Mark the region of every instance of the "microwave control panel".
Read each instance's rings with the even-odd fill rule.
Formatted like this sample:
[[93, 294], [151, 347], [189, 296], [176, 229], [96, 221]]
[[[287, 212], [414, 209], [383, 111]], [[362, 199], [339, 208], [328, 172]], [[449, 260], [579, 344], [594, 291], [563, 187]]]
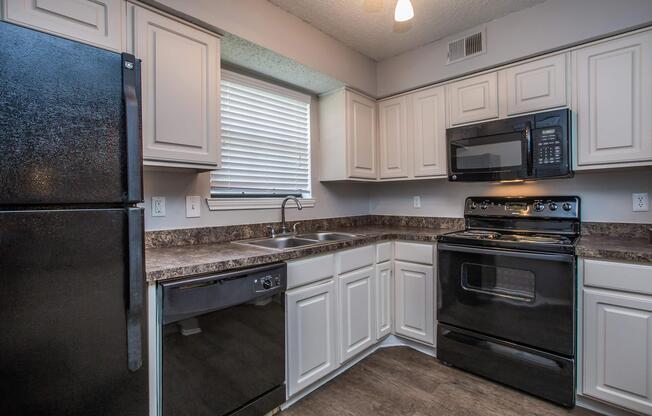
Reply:
[[564, 153], [562, 150], [561, 133], [562, 134], [560, 127], [548, 127], [550, 128], [537, 129], [533, 130], [533, 154], [534, 164], [540, 167], [545, 167], [563, 164], [565, 162], [564, 157]]

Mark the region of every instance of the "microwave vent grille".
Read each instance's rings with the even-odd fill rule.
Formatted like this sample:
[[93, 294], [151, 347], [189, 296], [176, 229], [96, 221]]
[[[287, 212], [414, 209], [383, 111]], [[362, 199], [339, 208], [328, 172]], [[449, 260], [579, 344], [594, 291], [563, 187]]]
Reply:
[[469, 33], [462, 37], [454, 40], [448, 43], [448, 47], [447, 64], [449, 64], [463, 60], [484, 53], [486, 50], [485, 33], [484, 27], [482, 30]]

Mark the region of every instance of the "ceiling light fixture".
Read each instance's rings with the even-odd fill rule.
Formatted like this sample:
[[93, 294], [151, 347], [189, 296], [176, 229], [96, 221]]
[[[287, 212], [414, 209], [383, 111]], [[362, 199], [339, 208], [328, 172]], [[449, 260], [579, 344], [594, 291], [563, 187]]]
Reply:
[[398, 0], [396, 4], [394, 15], [394, 20], [397, 22], [404, 22], [409, 20], [414, 17], [414, 10], [412, 4], [410, 0]]

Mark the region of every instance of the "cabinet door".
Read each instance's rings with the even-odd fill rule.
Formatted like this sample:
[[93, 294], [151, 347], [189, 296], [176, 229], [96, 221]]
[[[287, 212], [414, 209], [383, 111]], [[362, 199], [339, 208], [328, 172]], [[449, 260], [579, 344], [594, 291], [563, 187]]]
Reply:
[[380, 167], [380, 178], [400, 178], [408, 176], [408, 160], [407, 156], [408, 152], [407, 139], [407, 105], [406, 97], [402, 96], [379, 103], [379, 135], [380, 157], [379, 165]]
[[395, 261], [395, 297], [396, 301], [395, 310], [395, 333], [430, 344], [434, 344], [434, 266]]
[[133, 6], [133, 43], [136, 56], [142, 60], [142, 127], [145, 163], [153, 161], [192, 167], [217, 168], [219, 161], [219, 80], [220, 74], [219, 51], [219, 40], [216, 36], [140, 7]]
[[340, 343], [341, 347], [340, 354], [340, 361], [343, 362], [353, 357], [373, 344], [376, 340], [375, 315], [376, 306], [375, 301], [375, 268], [372, 266], [342, 275], [339, 278], [340, 312], [340, 326], [341, 332]]
[[337, 351], [337, 308], [336, 287], [334, 279], [328, 282], [297, 289], [287, 292], [287, 339], [288, 391], [291, 396], [338, 368]]
[[602, 164], [652, 161], [652, 32], [646, 32], [601, 43], [573, 52], [575, 95], [575, 108], [577, 115], [577, 144], [578, 166]]
[[566, 59], [566, 53], [554, 56], [505, 69], [507, 97], [507, 114], [512, 115], [563, 106], [567, 105]]
[[378, 174], [377, 170], [376, 153], [376, 105], [375, 101], [347, 90], [346, 94], [347, 120], [348, 174], [350, 178], [372, 179], [376, 179]]
[[445, 87], [436, 87], [408, 95], [410, 102], [409, 108], [410, 112], [409, 116], [410, 130], [412, 139], [413, 173], [415, 177], [440, 176], [447, 176], [447, 169], [445, 111]]
[[652, 298], [584, 288], [583, 355], [583, 390], [584, 394], [645, 414], [652, 414]]
[[8, 21], [68, 38], [118, 52], [122, 52], [124, 48], [124, 2], [120, 0], [4, 0], [4, 18]]
[[486, 74], [451, 83], [449, 86], [450, 90], [450, 115], [451, 125], [455, 125], [480, 121], [498, 117], [498, 92], [497, 88], [498, 84], [496, 72]]
[[376, 317], [376, 339], [378, 340], [391, 333], [393, 320], [392, 321], [393, 297], [393, 280], [392, 275], [393, 273], [391, 261], [387, 261], [376, 266]]

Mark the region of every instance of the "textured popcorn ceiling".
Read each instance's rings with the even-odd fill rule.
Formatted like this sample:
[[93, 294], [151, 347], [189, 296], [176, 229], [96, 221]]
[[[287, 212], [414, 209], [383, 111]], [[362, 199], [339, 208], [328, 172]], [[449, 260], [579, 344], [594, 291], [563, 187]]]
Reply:
[[[415, 11], [415, 17], [405, 25], [397, 26], [392, 19], [396, 0], [268, 0], [273, 4], [296, 16], [354, 49], [375, 60], [382, 60], [410, 50], [439, 39], [465, 31], [478, 25], [543, 2], [544, 0], [411, 0]], [[382, 10], [374, 12], [366, 10], [375, 6]]]
[[224, 62], [273, 79], [291, 85], [300, 87], [310, 92], [319, 94], [333, 90], [343, 86], [342, 83], [319, 72], [277, 53], [231, 34], [226, 33], [221, 42], [221, 58]]

